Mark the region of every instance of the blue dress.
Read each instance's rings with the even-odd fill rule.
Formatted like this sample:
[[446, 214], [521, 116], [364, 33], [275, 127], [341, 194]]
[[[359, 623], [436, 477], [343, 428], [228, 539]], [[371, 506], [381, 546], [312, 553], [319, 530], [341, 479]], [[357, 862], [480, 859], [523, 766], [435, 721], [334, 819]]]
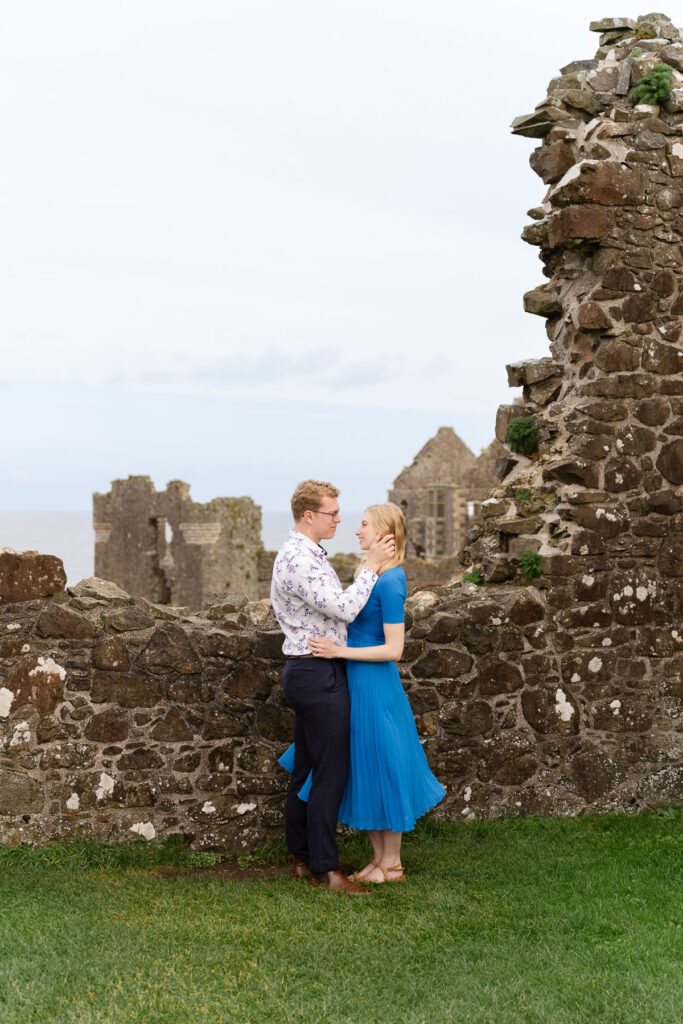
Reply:
[[[446, 791], [431, 772], [418, 736], [411, 708], [402, 686], [395, 662], [346, 661], [350, 700], [350, 769], [338, 816], [340, 821], [356, 829], [401, 832], [412, 830], [417, 819], [442, 800]], [[379, 578], [366, 604], [348, 630], [348, 647], [378, 646], [385, 643], [383, 624], [403, 623], [406, 594], [406, 575], [399, 566], [385, 571]], [[293, 744], [279, 761], [289, 771], [293, 770]], [[310, 788], [310, 776], [298, 795], [306, 800]]]

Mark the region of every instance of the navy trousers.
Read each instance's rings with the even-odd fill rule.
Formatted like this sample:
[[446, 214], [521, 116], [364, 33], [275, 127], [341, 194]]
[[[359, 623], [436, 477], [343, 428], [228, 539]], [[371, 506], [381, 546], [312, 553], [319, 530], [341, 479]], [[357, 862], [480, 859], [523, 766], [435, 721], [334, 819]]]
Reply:
[[[284, 691], [295, 711], [294, 733], [295, 759], [286, 804], [286, 840], [291, 852], [306, 862], [313, 873], [320, 873], [338, 869], [339, 865], [336, 838], [337, 817], [349, 770], [349, 728], [350, 706], [345, 664], [341, 659], [304, 658], [289, 659], [283, 671], [282, 682]], [[297, 794], [312, 770], [312, 783], [308, 801], [299, 800]]]

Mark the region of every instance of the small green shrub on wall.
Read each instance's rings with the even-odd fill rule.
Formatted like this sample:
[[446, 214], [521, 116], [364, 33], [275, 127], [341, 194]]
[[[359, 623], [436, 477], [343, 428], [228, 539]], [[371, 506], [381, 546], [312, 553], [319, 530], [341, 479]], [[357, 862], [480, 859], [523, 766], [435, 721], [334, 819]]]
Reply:
[[669, 64], [659, 63], [634, 88], [631, 93], [634, 103], [655, 105], [666, 102], [670, 96], [673, 69]]
[[506, 433], [506, 442], [512, 451], [526, 455], [528, 455], [536, 451], [537, 441], [537, 428], [533, 425], [531, 417], [516, 417], [510, 421]]
[[521, 573], [529, 582], [543, 574], [541, 557], [538, 553], [531, 551], [525, 551], [519, 557], [518, 562]]
[[462, 576], [462, 581], [468, 583], [473, 583], [477, 585], [482, 585], [485, 581], [480, 569], [474, 569]]

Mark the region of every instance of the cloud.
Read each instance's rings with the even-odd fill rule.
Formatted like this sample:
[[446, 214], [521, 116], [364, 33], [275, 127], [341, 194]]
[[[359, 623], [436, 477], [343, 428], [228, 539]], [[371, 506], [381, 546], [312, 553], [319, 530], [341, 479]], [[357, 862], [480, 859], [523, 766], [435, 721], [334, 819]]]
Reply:
[[203, 385], [229, 387], [281, 381], [293, 378], [300, 379], [319, 375], [321, 365], [328, 367], [337, 364], [339, 360], [330, 349], [319, 349], [296, 355], [289, 353], [281, 347], [272, 347], [252, 356], [241, 353], [232, 353], [217, 359], [204, 359], [200, 362], [177, 364], [173, 366], [117, 374], [106, 379], [105, 383], [111, 385], [153, 386]]
[[104, 381], [105, 385], [146, 389], [169, 388], [185, 390], [205, 389], [222, 391], [255, 387], [262, 388], [269, 385], [285, 386], [294, 383], [302, 389], [308, 386], [347, 390], [387, 383], [404, 372], [395, 359], [377, 356], [366, 360], [355, 359], [347, 360], [328, 346], [303, 353], [292, 354], [281, 347], [274, 346], [254, 355], [232, 354], [220, 358], [159, 368], [121, 373], [109, 377]]

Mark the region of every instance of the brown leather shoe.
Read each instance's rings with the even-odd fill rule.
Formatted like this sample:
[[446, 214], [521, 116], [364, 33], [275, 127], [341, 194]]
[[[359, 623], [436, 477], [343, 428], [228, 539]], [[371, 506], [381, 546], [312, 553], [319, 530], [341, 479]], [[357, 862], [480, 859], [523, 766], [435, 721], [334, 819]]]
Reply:
[[341, 871], [336, 870], [317, 874], [311, 873], [308, 880], [311, 885], [315, 887], [325, 888], [331, 891], [343, 893], [351, 896], [360, 895], [370, 895], [373, 891], [351, 881], [342, 874]]
[[311, 874], [309, 867], [301, 858], [294, 856], [292, 872], [295, 878], [301, 880], [310, 876]]

